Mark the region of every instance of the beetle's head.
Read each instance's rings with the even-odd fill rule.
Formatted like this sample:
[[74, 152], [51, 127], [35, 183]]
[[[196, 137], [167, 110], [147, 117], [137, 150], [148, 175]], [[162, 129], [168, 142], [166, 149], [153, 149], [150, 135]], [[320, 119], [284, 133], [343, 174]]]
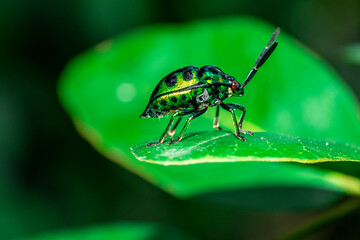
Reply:
[[228, 80], [229, 80], [230, 87], [232, 91], [234, 96], [243, 96], [244, 94], [244, 90], [243, 85], [239, 84], [239, 83], [234, 77], [230, 76], [229, 76]]

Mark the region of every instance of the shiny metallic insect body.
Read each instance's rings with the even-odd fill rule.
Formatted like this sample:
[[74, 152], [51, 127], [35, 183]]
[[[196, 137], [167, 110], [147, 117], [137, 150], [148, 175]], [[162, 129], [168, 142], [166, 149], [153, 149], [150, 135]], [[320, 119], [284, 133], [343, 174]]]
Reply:
[[[171, 144], [182, 140], [183, 135], [188, 127], [191, 120], [205, 113], [209, 107], [217, 106], [213, 127], [220, 130], [218, 121], [219, 107], [231, 112], [235, 128], [235, 133], [236, 137], [244, 141], [246, 140], [240, 133], [253, 135], [251, 131], [242, 130], [242, 124], [246, 111], [244, 107], [238, 104], [222, 102], [227, 98], [233, 96], [243, 96], [245, 87], [253, 77], [257, 71], [265, 62], [276, 48], [278, 42], [274, 42], [280, 30], [278, 27], [273, 34], [268, 44], [262, 52], [242, 85], [233, 77], [225, 73], [215, 66], [204, 66], [199, 68], [192, 66], [179, 69], [165, 76], [158, 84], [153, 91], [146, 109], [140, 117], [145, 117], [158, 118], [167, 115], [172, 114], [170, 121], [158, 142], [149, 143], [147, 147], [162, 144], [167, 135], [173, 136], [180, 121], [185, 115], [190, 115], [182, 130], [177, 138], [168, 142]], [[242, 112], [239, 122], [236, 121], [235, 110], [241, 110]], [[173, 124], [175, 117], [179, 117], [173, 128], [170, 130]]]

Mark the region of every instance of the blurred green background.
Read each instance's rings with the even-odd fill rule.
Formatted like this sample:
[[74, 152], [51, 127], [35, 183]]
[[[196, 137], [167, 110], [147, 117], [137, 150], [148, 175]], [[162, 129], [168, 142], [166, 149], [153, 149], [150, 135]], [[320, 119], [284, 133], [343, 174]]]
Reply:
[[[358, 78], [360, 71], [359, 63], [349, 57], [348, 48], [360, 42], [360, 2], [356, 0], [336, 1], [258, 1], [212, 0], [204, 1], [128, 0], [124, 1], [106, 0], [49, 1], [1, 0], [0, 5], [0, 212], [0, 239], [12, 239], [34, 235], [45, 232], [79, 228], [124, 221], [158, 222], [177, 227], [201, 239], [259, 239], [263, 236], [276, 237], [314, 216], [319, 212], [245, 212], [217, 206], [200, 204], [196, 201], [185, 201], [176, 199], [106, 159], [97, 152], [76, 132], [70, 119], [59, 104], [56, 88], [59, 76], [65, 65], [71, 58], [102, 41], [138, 27], [153, 23], [172, 22], [185, 22], [195, 19], [241, 14], [256, 16], [278, 26], [317, 53], [331, 64], [353, 90], [359, 99], [360, 85]], [[359, 236], [360, 213], [357, 212], [319, 233], [314, 239], [355, 239]]]

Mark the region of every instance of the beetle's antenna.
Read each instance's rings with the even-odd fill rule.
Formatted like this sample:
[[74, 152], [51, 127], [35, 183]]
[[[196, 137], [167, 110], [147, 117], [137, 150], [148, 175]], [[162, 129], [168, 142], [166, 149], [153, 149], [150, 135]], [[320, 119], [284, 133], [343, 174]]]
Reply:
[[254, 66], [249, 73], [241, 87], [245, 87], [250, 81], [254, 76], [259, 68], [263, 65], [275, 49], [278, 44], [278, 42], [274, 42], [280, 31], [280, 27], [278, 27], [274, 32], [269, 42], [262, 52], [261, 53], [256, 62]]

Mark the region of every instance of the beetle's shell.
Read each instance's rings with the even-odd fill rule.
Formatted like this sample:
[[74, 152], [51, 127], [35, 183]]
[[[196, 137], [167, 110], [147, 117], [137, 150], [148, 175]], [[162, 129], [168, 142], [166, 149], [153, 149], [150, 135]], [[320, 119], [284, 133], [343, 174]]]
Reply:
[[198, 68], [193, 66], [188, 66], [190, 67], [185, 67], [172, 72], [163, 78], [154, 89], [150, 98], [150, 102], [151, 101], [160, 95], [171, 92], [186, 88], [194, 85], [198, 83], [199, 82], [198, 73], [199, 69]]
[[182, 68], [172, 72], [163, 78], [158, 84], [155, 88], [151, 95], [149, 103], [141, 117], [160, 117], [171, 113], [177, 110], [191, 107], [191, 103], [194, 91], [199, 91], [198, 89], [181, 91], [182, 89], [193, 86], [199, 83], [198, 73], [199, 69], [193, 66]]
[[[207, 104], [212, 105], [225, 98], [228, 97], [227, 86], [220, 86], [215, 83], [227, 84], [229, 75], [222, 72], [218, 67], [212, 66], [203, 66], [200, 70], [196, 67], [190, 66], [179, 69], [169, 74], [161, 80], [155, 88], [151, 95], [149, 103], [141, 117], [150, 117], [155, 118], [170, 114], [178, 110], [184, 109], [195, 108], [198, 103], [195, 97], [204, 93], [205, 90], [209, 96]], [[196, 87], [204, 84], [208, 87]], [[189, 87], [194, 87], [193, 89], [189, 89]]]

